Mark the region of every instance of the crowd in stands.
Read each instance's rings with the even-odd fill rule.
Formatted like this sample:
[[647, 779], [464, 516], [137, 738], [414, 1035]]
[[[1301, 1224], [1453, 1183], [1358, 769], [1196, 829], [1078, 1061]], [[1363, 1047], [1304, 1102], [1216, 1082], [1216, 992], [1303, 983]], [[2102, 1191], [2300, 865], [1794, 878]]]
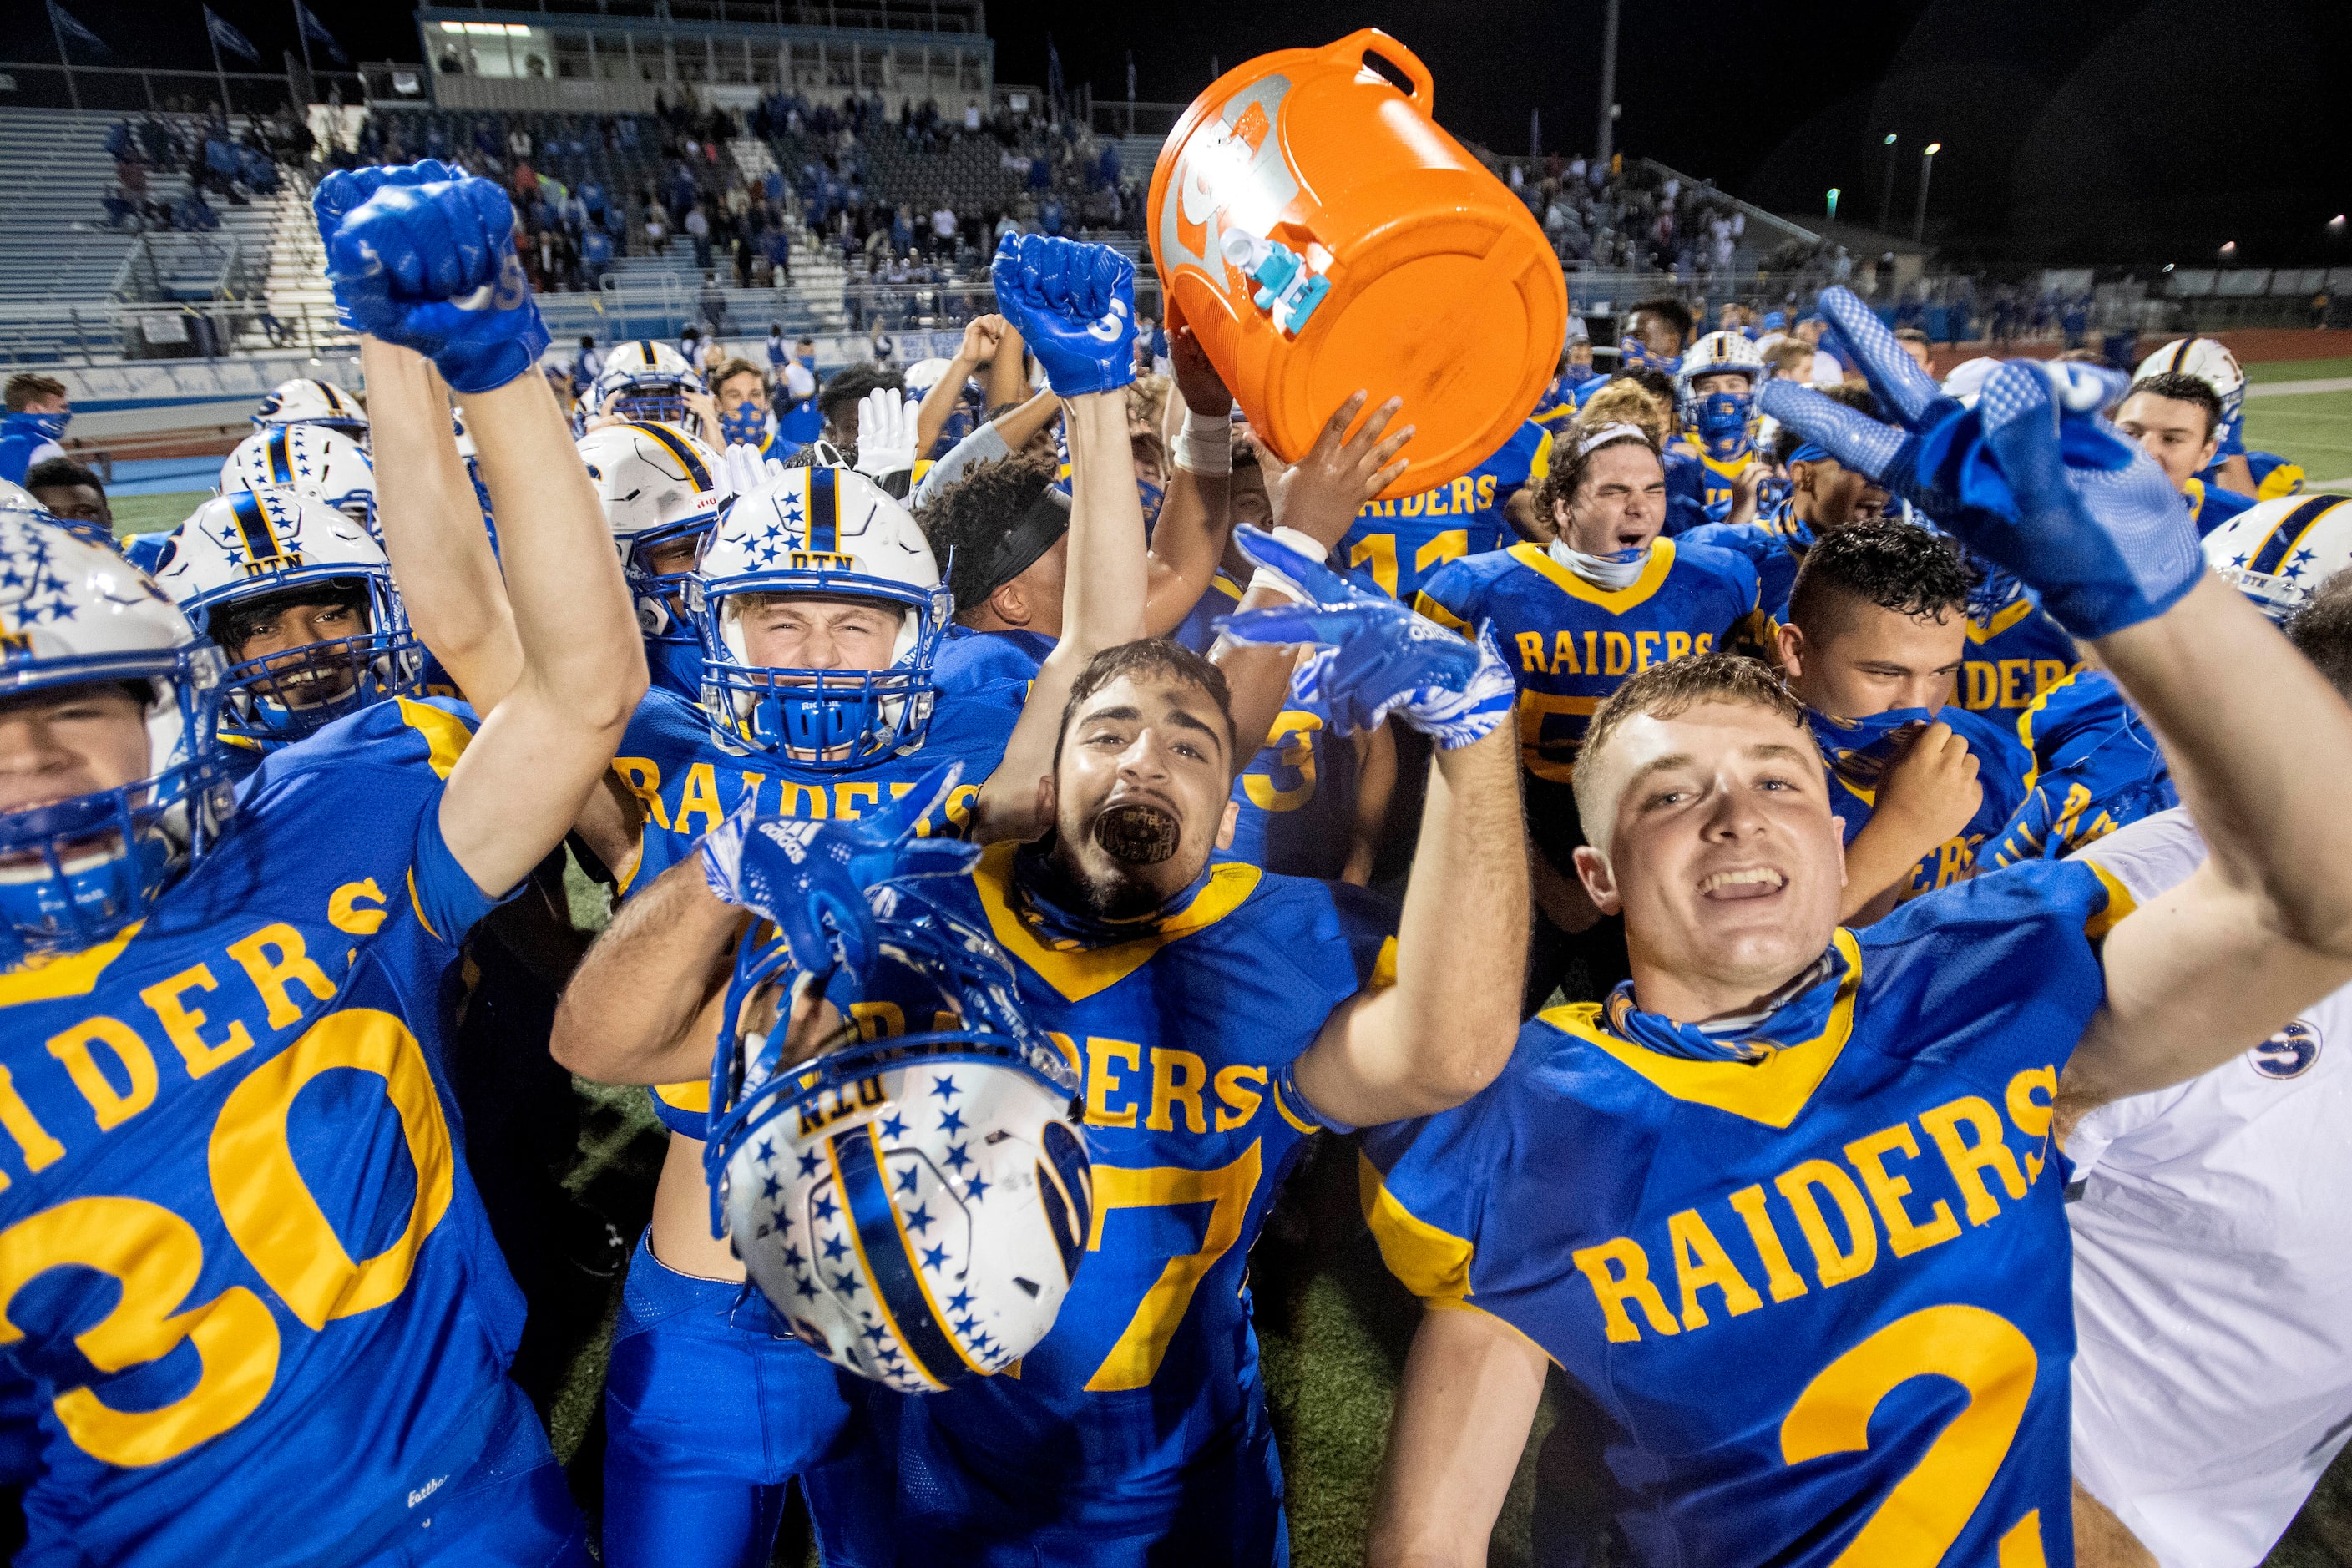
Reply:
[[[245, 115], [241, 128], [214, 101], [199, 112], [172, 118], [159, 112], [119, 121], [109, 130], [105, 148], [115, 163], [115, 181], [101, 199], [110, 226], [144, 230], [208, 231], [220, 226], [217, 213], [206, 199], [206, 192], [234, 205], [247, 205], [254, 195], [272, 195], [279, 188], [281, 166], [297, 166], [309, 160], [316, 142], [301, 117], [286, 105], [268, 117]], [[175, 201], [165, 201], [150, 187], [152, 174], [180, 172], [187, 176], [187, 190]]]

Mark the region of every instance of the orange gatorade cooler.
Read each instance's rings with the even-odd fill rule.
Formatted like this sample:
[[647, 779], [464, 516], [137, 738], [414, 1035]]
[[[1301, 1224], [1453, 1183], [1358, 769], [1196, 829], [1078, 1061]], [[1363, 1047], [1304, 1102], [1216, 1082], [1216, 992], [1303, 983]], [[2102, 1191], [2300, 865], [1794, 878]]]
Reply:
[[[1190, 324], [1263, 440], [1285, 461], [1298, 461], [1343, 398], [1359, 388], [1403, 399], [1398, 423], [1415, 426], [1406, 470], [1383, 496], [1412, 496], [1465, 474], [1496, 450], [1532, 410], [1556, 369], [1568, 320], [1563, 276], [1537, 221], [1517, 199], [1432, 119], [1433, 84], [1426, 66], [1393, 37], [1367, 27], [1325, 47], [1270, 53], [1225, 73], [1179, 120], [1159, 158], [1150, 192], [1150, 238], [1171, 325]], [[1391, 63], [1412, 85], [1409, 95], [1368, 66], [1368, 54]]]

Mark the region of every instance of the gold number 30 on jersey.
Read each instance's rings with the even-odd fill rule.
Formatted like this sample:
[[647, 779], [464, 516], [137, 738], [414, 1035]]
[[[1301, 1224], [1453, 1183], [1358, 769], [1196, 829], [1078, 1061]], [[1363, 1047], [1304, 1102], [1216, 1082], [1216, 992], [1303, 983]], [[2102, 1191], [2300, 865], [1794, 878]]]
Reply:
[[[350, 1008], [322, 1017], [285, 1051], [257, 1067], [225, 1101], [209, 1139], [208, 1160], [215, 1203], [240, 1253], [299, 1321], [312, 1329], [388, 1304], [405, 1289], [417, 1253], [446, 1211], [454, 1189], [455, 1162], [448, 1132], [421, 1049], [401, 1020], [380, 1011]], [[66, 1390], [54, 1400], [58, 1417], [79, 1447], [102, 1462], [127, 1468], [162, 1464], [232, 1428], [257, 1408], [273, 1385], [281, 1342], [274, 1312], [256, 1291], [235, 1285], [202, 1303], [184, 1305], [203, 1271], [203, 1243], [187, 1219], [149, 1200], [92, 1195], [46, 1209], [0, 1232], [0, 1346], [19, 1342], [25, 1331], [9, 1315], [20, 1289], [48, 1269], [78, 1266], [109, 1275], [121, 1284], [120, 1300], [104, 1319], [75, 1337], [79, 1350], [101, 1373], [116, 1373], [163, 1358], [186, 1341], [198, 1353], [200, 1376], [183, 1397], [152, 1410], [118, 1411], [88, 1387]], [[396, 1113], [418, 1178], [404, 1233], [384, 1252], [352, 1260], [299, 1173], [288, 1139], [288, 1115], [300, 1091], [321, 1073], [352, 1068], [379, 1078]]]

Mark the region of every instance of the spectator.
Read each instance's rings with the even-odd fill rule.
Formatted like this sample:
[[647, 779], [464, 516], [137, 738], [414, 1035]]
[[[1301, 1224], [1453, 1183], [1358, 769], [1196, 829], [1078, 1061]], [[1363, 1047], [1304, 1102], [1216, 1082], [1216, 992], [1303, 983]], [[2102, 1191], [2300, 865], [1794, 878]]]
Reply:
[[709, 271], [712, 263], [712, 250], [710, 224], [701, 205], [698, 201], [689, 209], [684, 221], [684, 229], [691, 240], [695, 265], [698, 270]]
[[648, 252], [656, 257], [666, 257], [668, 231], [660, 208], [650, 205], [646, 210], [646, 216], [644, 227]]
[[782, 404], [779, 426], [780, 436], [798, 446], [812, 443], [822, 434], [822, 416], [817, 399], [819, 385], [815, 372], [815, 347], [814, 339], [804, 335], [796, 342], [793, 357], [784, 367], [779, 382]]
[[951, 257], [954, 252], [958, 224], [957, 218], [952, 209], [943, 203], [931, 214], [932, 247], [935, 253]]
[[32, 466], [24, 476], [23, 486], [47, 512], [63, 520], [91, 524], [112, 531], [114, 523], [102, 483], [94, 473], [62, 456], [48, 458]]
[[590, 227], [583, 234], [579, 247], [582, 280], [584, 287], [592, 291], [601, 289], [604, 279], [613, 262], [614, 247], [611, 238], [602, 228]]
[[698, 298], [698, 312], [710, 324], [714, 338], [723, 335], [727, 329], [728, 302], [715, 272], [706, 273], [703, 286]]
[[1895, 336], [1897, 342], [1922, 369], [1932, 373], [1932, 347], [1927, 332], [1915, 328], [1906, 328], [1895, 331]]
[[582, 395], [595, 384], [603, 370], [603, 357], [598, 351], [593, 335], [583, 334], [579, 338], [579, 352], [572, 363], [570, 383], [574, 397]]

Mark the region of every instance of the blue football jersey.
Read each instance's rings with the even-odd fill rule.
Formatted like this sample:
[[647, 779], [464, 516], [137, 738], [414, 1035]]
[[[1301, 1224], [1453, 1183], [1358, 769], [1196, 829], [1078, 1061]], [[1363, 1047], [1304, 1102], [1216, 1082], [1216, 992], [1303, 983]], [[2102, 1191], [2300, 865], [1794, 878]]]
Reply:
[[2034, 773], [2027, 798], [1979, 860], [1998, 868], [2032, 858], [2059, 858], [2121, 826], [2179, 804], [2179, 793], [2154, 733], [2106, 672], [2086, 669], [2066, 678], [2042, 694], [2018, 721], [2019, 741], [2032, 755]]
[[2191, 521], [2201, 539], [2257, 503], [2255, 500], [2205, 480], [2192, 478], [2186, 482], [2185, 493]]
[[1495, 1314], [1555, 1360], [1603, 1413], [1618, 1521], [1641, 1564], [2063, 1564], [2071, 1562], [2069, 1366], [2074, 1346], [2067, 1222], [2049, 1126], [2058, 1077], [2105, 993], [2095, 941], [2131, 907], [2120, 885], [2081, 862], [2038, 862], [1921, 900], [1863, 932], [1839, 931], [1815, 982], [1740, 1039], [1683, 1044], [1699, 1032], [1632, 1009], [1629, 996], [1549, 1010], [1527, 1025], [1497, 1082], [1454, 1111], [1372, 1131], [1364, 1142], [1365, 1210], [1391, 1269], [1433, 1308]]
[[[758, 810], [795, 817], [851, 820], [908, 793], [930, 771], [960, 760], [965, 768], [958, 786], [926, 831], [958, 833], [968, 817], [971, 800], [1001, 760], [1026, 693], [1020, 685], [997, 685], [940, 695], [920, 747], [848, 772], [796, 768], [782, 754], [746, 751], [723, 742], [699, 707], [659, 688], [649, 689], [633, 716], [611, 765], [615, 777], [635, 797], [640, 814], [639, 855], [634, 865], [614, 868], [621, 899], [650, 884], [755, 794]], [[702, 1138], [709, 1103], [707, 1079], [656, 1087], [654, 1109], [671, 1131]]]
[[1272, 728], [1269, 739], [1235, 778], [1231, 796], [1238, 807], [1231, 856], [1284, 875], [1335, 879], [1344, 871], [1353, 840], [1358, 763], [1357, 739], [1332, 733], [1330, 706], [1318, 683], [1302, 682], [1302, 672], [1294, 672], [1290, 695]]
[[[2025, 800], [2032, 784], [2032, 754], [1998, 721], [1948, 704], [1932, 715], [1963, 739], [1979, 763], [1980, 805], [1961, 833], [1922, 857], [1897, 899], [1903, 902], [1971, 876], [1987, 845], [1999, 837]], [[1925, 710], [1906, 710], [1856, 721], [1840, 721], [1810, 710], [1807, 716], [1826, 763], [1832, 812], [1843, 820], [1843, 841], [1850, 845], [1872, 817], [1878, 778], [1895, 752], [1894, 735], [1906, 719], [1925, 721]]]
[[1246, 586], [1221, 569], [1213, 574], [1209, 586], [1181, 625], [1171, 635], [1171, 640], [1205, 657], [1213, 647], [1217, 634], [1213, 623], [1218, 619], [1236, 613]]
[[1543, 426], [1528, 420], [1489, 458], [1464, 476], [1422, 494], [1366, 503], [1332, 555], [1356, 584], [1411, 605], [1429, 574], [1450, 561], [1496, 551], [1516, 537], [1504, 510], [1513, 494], [1548, 476], [1552, 436]]
[[933, 668], [932, 682], [941, 693], [966, 694], [994, 683], [1009, 681], [1025, 685], [1034, 679], [1056, 639], [1026, 630], [975, 631], [953, 626], [941, 645]]
[[471, 715], [457, 705], [400, 699], [369, 708], [268, 757], [244, 789], [228, 831], [142, 921], [100, 946], [0, 975], [0, 1380], [32, 1387], [42, 1468], [24, 1499], [30, 1540], [19, 1564], [287, 1564], [359, 1561], [415, 1523], [410, 1509], [477, 1455], [513, 1394], [505, 1378], [524, 1311], [472, 1184], [443, 1061], [459, 943], [490, 905], [442, 844], [437, 815], [444, 782], [470, 739]]
[[1971, 603], [1963, 669], [1953, 700], [1968, 710], [2006, 724], [2072, 672], [2085, 668], [2071, 637], [2021, 584], [2004, 574], [1995, 579], [1993, 590], [2000, 601], [1990, 605]]
[[1762, 468], [1769, 473], [1770, 462], [1750, 448], [1729, 459], [1719, 459], [1703, 450], [1698, 451], [1698, 477], [1702, 489], [1702, 502], [1711, 521], [1719, 522], [1727, 518], [1736, 500], [1736, 484], [1742, 474], [1751, 468]]
[[1628, 676], [1654, 664], [1718, 647], [1727, 633], [1748, 621], [1757, 608], [1758, 578], [1752, 563], [1731, 552], [1658, 539], [1638, 579], [1622, 590], [1602, 589], [1579, 577], [1540, 546], [1528, 543], [1451, 564], [1431, 576], [1415, 604], [1421, 613], [1467, 636], [1488, 620], [1517, 681], [1517, 717], [1530, 829], [1554, 865], [1566, 868], [1568, 853], [1580, 841], [1570, 790], [1574, 757], [1592, 712]]
[[1709, 514], [1707, 506], [1708, 473], [1701, 453], [1684, 437], [1669, 441], [1661, 457], [1666, 489], [1666, 515], [1662, 532], [1670, 539], [1719, 519]]
[[1106, 942], [1059, 915], [1028, 890], [1036, 851], [1001, 842], [965, 878], [925, 886], [950, 912], [991, 933], [1013, 962], [1022, 1008], [1063, 1049], [1083, 1079], [1083, 1123], [1092, 1167], [1093, 1221], [1086, 1252], [1051, 1331], [1009, 1372], [916, 1397], [875, 1391], [898, 1431], [899, 1465], [904, 1500], [920, 1508], [929, 1489], [968, 1476], [982, 1491], [956, 1507], [1042, 1524], [1141, 1505], [1263, 1415], [1245, 1260], [1286, 1173], [1317, 1128], [1288, 1082], [1289, 1068], [1337, 1007], [1362, 988], [1392, 982], [1394, 908], [1374, 894], [1222, 860], [1135, 937]]

